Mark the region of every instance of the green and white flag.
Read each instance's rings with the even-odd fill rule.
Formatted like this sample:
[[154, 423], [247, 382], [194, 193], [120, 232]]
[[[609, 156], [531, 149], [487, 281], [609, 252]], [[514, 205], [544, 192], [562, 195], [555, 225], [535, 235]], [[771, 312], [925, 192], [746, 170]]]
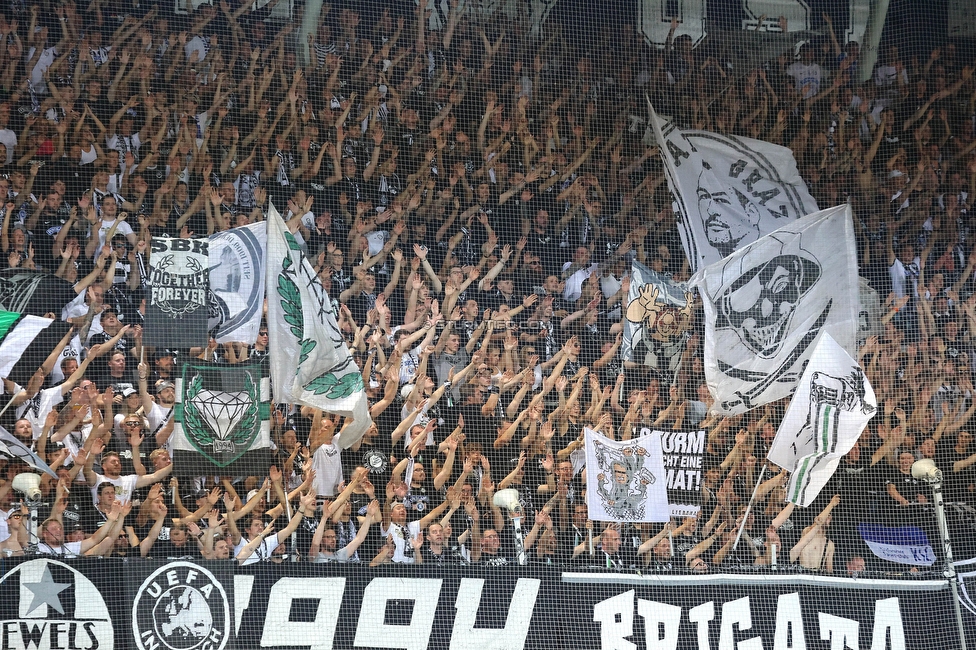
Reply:
[[352, 419], [337, 438], [337, 445], [347, 449], [359, 440], [371, 424], [361, 372], [351, 355], [343, 339], [336, 320], [331, 299], [319, 280], [312, 264], [272, 204], [268, 214], [268, 233], [267, 286], [270, 365], [275, 401], [279, 403], [303, 404]]
[[263, 363], [217, 364], [195, 360], [184, 364], [176, 382], [176, 403], [174, 409], [173, 460], [181, 475], [196, 476], [210, 474], [233, 475], [256, 475], [267, 471], [271, 460], [270, 409], [270, 381]]
[[67, 332], [70, 326], [63, 321], [12, 312], [0, 311], [0, 378], [6, 378], [21, 386], [26, 387], [32, 376], [41, 366]]
[[833, 475], [842, 457], [851, 450], [869, 421], [877, 411], [876, 396], [861, 367], [828, 333], [822, 332], [817, 342], [767, 456], [770, 461], [791, 472], [786, 499], [803, 507], [810, 506]]

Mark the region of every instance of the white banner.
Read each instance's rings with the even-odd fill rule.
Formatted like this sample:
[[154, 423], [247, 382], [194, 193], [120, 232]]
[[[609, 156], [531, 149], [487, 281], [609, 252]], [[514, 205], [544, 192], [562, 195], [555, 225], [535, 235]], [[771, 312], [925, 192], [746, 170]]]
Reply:
[[586, 471], [587, 485], [586, 493], [589, 518], [595, 521], [624, 522], [667, 522], [670, 517], [666, 479], [661, 442], [661, 432], [657, 431], [626, 441], [614, 441], [591, 429], [585, 428]]
[[670, 188], [676, 202], [675, 208], [681, 239], [693, 272], [715, 263], [742, 247], [804, 215], [817, 211], [817, 207], [797, 169], [791, 149], [762, 141], [697, 130], [683, 131], [658, 117], [651, 106], [650, 116]]
[[792, 394], [819, 332], [826, 331], [847, 351], [855, 352], [859, 307], [857, 261], [850, 207], [845, 205], [815, 213], [794, 222], [735, 252], [729, 257], [700, 271], [692, 280], [702, 294], [706, 320], [705, 327], [704, 356], [707, 385], [715, 400], [713, 411], [723, 414], [738, 414]]
[[814, 501], [835, 471], [842, 456], [851, 450], [868, 422], [878, 410], [874, 391], [857, 362], [827, 333], [823, 333], [818, 341], [767, 456], [770, 461], [790, 471], [791, 475], [787, 490], [787, 500], [805, 507]]
[[231, 342], [243, 342], [252, 344], [256, 341], [262, 316], [265, 292], [265, 259], [267, 255], [267, 222], [261, 222], [227, 230], [209, 237], [210, 290], [210, 310], [208, 327], [212, 331], [216, 328], [216, 339], [218, 343]]

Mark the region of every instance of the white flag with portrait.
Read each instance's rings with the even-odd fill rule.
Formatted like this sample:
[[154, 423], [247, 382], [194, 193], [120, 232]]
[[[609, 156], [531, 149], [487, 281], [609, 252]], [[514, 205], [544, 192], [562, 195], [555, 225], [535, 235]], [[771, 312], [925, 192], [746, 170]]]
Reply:
[[792, 151], [786, 147], [748, 138], [697, 130], [682, 130], [658, 117], [649, 103], [650, 119], [656, 143], [645, 137], [645, 144], [658, 146], [670, 188], [675, 200], [675, 211], [682, 243], [693, 272], [715, 263], [740, 248], [798, 218], [819, 210], [799, 173]]
[[803, 507], [810, 505], [833, 475], [842, 457], [851, 450], [869, 421], [877, 411], [876, 396], [861, 367], [830, 335], [825, 332], [819, 338], [767, 456], [769, 460], [791, 472], [786, 499]]
[[701, 270], [692, 280], [702, 295], [705, 316], [704, 367], [707, 385], [715, 401], [712, 411], [726, 415], [738, 414], [792, 394], [806, 361], [811, 357], [813, 342], [821, 332], [828, 332], [843, 349], [854, 354], [860, 306], [855, 241], [850, 205], [843, 205], [808, 215], [734, 252], [731, 256]]
[[257, 339], [262, 319], [265, 295], [265, 272], [264, 263], [267, 256], [267, 223], [261, 222], [219, 232], [209, 237], [210, 286], [210, 304], [208, 328], [213, 332], [218, 343], [241, 341], [252, 345]]
[[593, 429], [585, 428], [586, 475], [587, 479], [586, 495], [589, 518], [595, 521], [618, 522], [665, 522], [670, 520], [670, 513], [660, 431], [654, 431], [627, 441], [611, 440]]

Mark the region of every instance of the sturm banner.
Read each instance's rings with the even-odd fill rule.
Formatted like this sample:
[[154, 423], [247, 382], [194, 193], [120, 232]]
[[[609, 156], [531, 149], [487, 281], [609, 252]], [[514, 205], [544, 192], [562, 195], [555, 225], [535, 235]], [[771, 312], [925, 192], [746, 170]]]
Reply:
[[172, 439], [173, 461], [181, 470], [182, 475], [195, 476], [210, 473], [221, 473], [227, 475], [250, 475], [267, 469], [270, 463], [270, 383], [265, 364], [255, 363], [228, 365], [198, 361], [184, 364], [176, 382], [175, 424]]
[[686, 287], [634, 260], [631, 272], [631, 278], [621, 350], [622, 360], [646, 365], [668, 376], [675, 372], [691, 335], [693, 308], [692, 295]]
[[652, 434], [660, 436], [668, 499], [671, 517], [680, 518], [698, 515], [701, 505], [701, 490], [704, 452], [706, 440], [706, 432], [702, 430], [694, 431], [666, 431], [654, 430], [644, 427], [634, 431], [636, 436], [641, 437]]
[[647, 434], [624, 441], [614, 441], [587, 427], [584, 431], [585, 439], [587, 492], [587, 506], [590, 519], [597, 521], [622, 522], [663, 522], [669, 520], [668, 496], [663, 479], [665, 474], [662, 457], [660, 433], [647, 430]]
[[[364, 565], [260, 564], [240, 569], [234, 562], [67, 560], [41, 558], [5, 564], [0, 580], [0, 647], [5, 649], [82, 650], [129, 648], [140, 650], [350, 649], [397, 648], [408, 650], [561, 650], [565, 648], [613, 650], [797, 649], [950, 650], [960, 647], [951, 622], [951, 593], [944, 580], [853, 579], [768, 572], [762, 575], [639, 575], [632, 572], [565, 573], [543, 567], [382, 567], [368, 570]], [[976, 640], [976, 617], [967, 607], [962, 611], [970, 645]], [[942, 628], [934, 637], [932, 623], [936, 617]]]
[[859, 309], [857, 265], [851, 207], [846, 204], [803, 217], [734, 252], [730, 256], [696, 274], [689, 283], [699, 287], [705, 312], [704, 367], [708, 388], [715, 400], [711, 411], [733, 416], [792, 394], [813, 350], [813, 344], [821, 331], [828, 332], [841, 347], [854, 355]]

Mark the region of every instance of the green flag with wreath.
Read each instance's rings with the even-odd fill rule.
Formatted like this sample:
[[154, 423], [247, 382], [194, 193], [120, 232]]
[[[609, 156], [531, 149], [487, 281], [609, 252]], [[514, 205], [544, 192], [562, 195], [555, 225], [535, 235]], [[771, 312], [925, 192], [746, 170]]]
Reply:
[[192, 361], [183, 365], [176, 383], [176, 403], [174, 409], [173, 460], [181, 475], [249, 475], [267, 471], [271, 457], [270, 414], [270, 381], [265, 365], [261, 363], [215, 364], [203, 361]]
[[359, 440], [371, 424], [361, 372], [350, 353], [337, 324], [333, 304], [299, 242], [288, 229], [281, 216], [271, 204], [268, 216], [268, 247], [266, 296], [268, 302], [269, 358], [275, 401], [279, 403], [302, 404], [351, 418], [335, 440], [340, 447], [348, 448]]

